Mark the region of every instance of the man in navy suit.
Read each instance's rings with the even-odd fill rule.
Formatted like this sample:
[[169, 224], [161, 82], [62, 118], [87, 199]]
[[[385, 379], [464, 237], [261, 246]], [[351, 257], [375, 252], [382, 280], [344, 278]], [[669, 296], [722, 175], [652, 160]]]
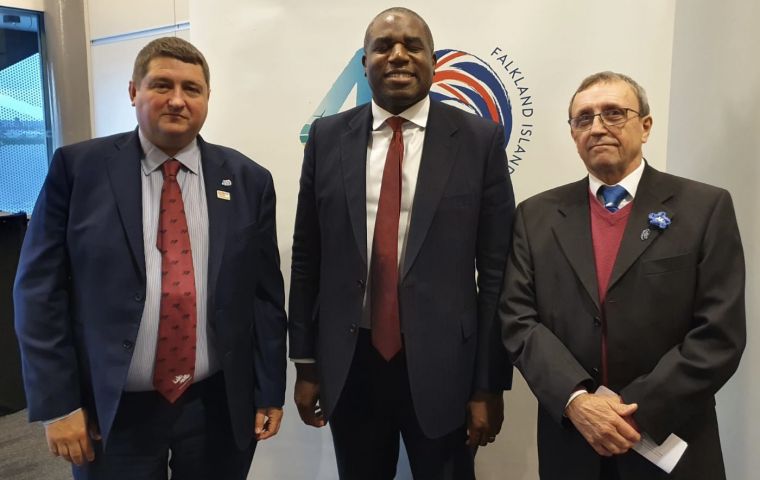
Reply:
[[[746, 341], [744, 299], [744, 264], [741, 242], [730, 195], [726, 190], [656, 171], [643, 159], [642, 146], [648, 140], [653, 122], [644, 89], [630, 77], [615, 72], [602, 72], [586, 77], [572, 97], [569, 110], [570, 133], [589, 174], [581, 180], [544, 192], [521, 203], [517, 210], [512, 252], [508, 261], [499, 313], [505, 346], [539, 401], [538, 436], [539, 469], [542, 479], [625, 480], [667, 479], [716, 480], [725, 478], [715, 407], [715, 394], [736, 370]], [[686, 452], [669, 475], [631, 449], [645, 433], [659, 445], [673, 433], [689, 444]]]
[[[23, 247], [14, 292], [17, 329], [31, 421], [44, 421], [50, 452], [72, 462], [75, 478], [114, 479], [166, 479], [167, 463], [176, 478], [210, 479], [245, 479], [257, 441], [276, 435], [281, 420], [285, 385], [285, 333], [284, 295], [275, 230], [275, 199], [272, 178], [267, 170], [234, 150], [204, 142], [198, 134], [206, 118], [209, 93], [209, 68], [201, 52], [180, 38], [161, 38], [148, 43], [137, 56], [129, 93], [137, 115], [137, 130], [67, 146], [57, 150], [33, 213]], [[190, 285], [179, 294], [171, 285]]]
[[305, 149], [294, 235], [290, 304], [290, 357], [297, 362], [296, 403], [304, 423], [321, 428], [329, 419], [341, 479], [393, 479], [402, 435], [415, 479], [474, 479], [471, 447], [492, 442], [503, 420], [502, 391], [511, 381], [511, 370], [499, 345], [495, 308], [509, 245], [514, 201], [508, 174], [502, 126], [428, 98], [436, 62], [431, 32], [423, 19], [408, 9], [392, 8], [374, 17], [365, 34], [363, 63], [373, 96], [373, 102], [314, 122]]

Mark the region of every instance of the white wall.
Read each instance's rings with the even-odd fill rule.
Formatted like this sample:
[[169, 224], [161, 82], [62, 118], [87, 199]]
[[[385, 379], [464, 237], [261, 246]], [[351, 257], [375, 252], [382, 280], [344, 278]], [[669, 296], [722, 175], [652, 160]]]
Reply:
[[134, 109], [129, 102], [128, 91], [128, 83], [131, 76], [134, 59], [141, 48], [150, 41], [161, 36], [176, 35], [189, 40], [189, 32], [185, 30], [173, 31], [173, 27], [188, 21], [188, 0], [132, 0], [128, 2], [118, 2], [111, 0], [86, 0], [90, 38], [90, 85], [92, 98], [93, 136], [101, 136], [134, 129], [136, 125]]
[[709, 0], [682, 0], [677, 3], [674, 37], [669, 139], [667, 164], [669, 172], [724, 187], [732, 193], [746, 256], [748, 345], [737, 373], [717, 396], [721, 437], [728, 478], [734, 480], [756, 479], [760, 470], [758, 406], [760, 402], [760, 381], [757, 374], [760, 361], [760, 332], [756, 320], [760, 305], [757, 293], [760, 286], [760, 223], [757, 216], [760, 209], [760, 69], [760, 30], [756, 27], [760, 16], [760, 3], [755, 1], [731, 0], [716, 2]]

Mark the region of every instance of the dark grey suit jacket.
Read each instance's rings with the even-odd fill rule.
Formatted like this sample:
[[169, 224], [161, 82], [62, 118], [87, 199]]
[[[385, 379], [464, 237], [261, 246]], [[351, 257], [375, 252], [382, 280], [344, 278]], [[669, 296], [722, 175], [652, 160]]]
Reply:
[[[600, 382], [601, 340], [600, 316], [604, 313], [607, 324], [609, 387], [620, 393], [626, 403], [637, 403], [640, 409], [633, 415], [639, 427], [660, 443], [672, 432], [690, 443], [686, 453], [670, 477], [632, 451], [617, 458], [622, 480], [667, 478], [716, 480], [724, 477], [713, 396], [736, 370], [745, 343], [744, 270], [742, 247], [730, 196], [725, 190], [666, 174], [646, 166], [639, 184], [603, 305], [599, 303], [590, 225], [588, 179], [541, 193], [518, 206], [512, 252], [509, 260], [499, 310], [505, 345], [540, 403], [538, 425], [540, 471], [543, 479], [597, 479], [600, 458], [562, 414], [568, 398], [579, 383], [594, 391]], [[666, 211], [673, 224], [661, 231], [648, 226], [648, 213]], [[649, 237], [641, 234], [650, 227]]]
[[[499, 341], [495, 310], [510, 240], [514, 200], [508, 175], [502, 126], [433, 100], [430, 109], [399, 290], [401, 321], [412, 396], [417, 417], [425, 434], [434, 439], [464, 424], [467, 400], [475, 389], [498, 390], [511, 383], [511, 370]], [[371, 125], [371, 107], [367, 104], [336, 115], [319, 119], [312, 126], [304, 157], [294, 235], [289, 317], [290, 358], [317, 358], [320, 375], [321, 405], [329, 416], [335, 407], [351, 365], [368, 272], [366, 217], [366, 157]]]

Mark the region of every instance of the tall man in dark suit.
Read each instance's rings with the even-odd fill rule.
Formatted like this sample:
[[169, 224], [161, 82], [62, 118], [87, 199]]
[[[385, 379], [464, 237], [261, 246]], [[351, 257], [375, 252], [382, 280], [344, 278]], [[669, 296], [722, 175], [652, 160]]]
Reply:
[[234, 150], [205, 142], [198, 134], [206, 118], [209, 93], [209, 69], [201, 52], [180, 38], [161, 38], [148, 43], [137, 56], [129, 93], [137, 114], [137, 130], [58, 149], [33, 213], [21, 255], [14, 293], [17, 331], [21, 347], [30, 421], [44, 421], [50, 450], [73, 463], [75, 478], [114, 479], [166, 479], [168, 454], [173, 476], [184, 479], [245, 479], [256, 443], [278, 432], [284, 398], [286, 321], [283, 308], [284, 296], [275, 231], [275, 199], [272, 178], [265, 169]]
[[305, 150], [294, 236], [290, 302], [290, 355], [297, 363], [296, 403], [304, 423], [319, 427], [330, 421], [341, 479], [393, 479], [402, 435], [415, 479], [473, 479], [473, 458], [466, 444], [482, 446], [493, 440], [500, 427], [503, 413], [502, 390], [512, 376], [499, 343], [495, 309], [508, 249], [514, 202], [507, 171], [503, 127], [452, 107], [430, 101], [429, 96], [435, 65], [432, 34], [423, 19], [409, 9], [393, 8], [376, 15], [366, 30], [363, 62], [373, 96], [371, 103], [314, 122]]
[[[742, 248], [731, 199], [725, 190], [659, 172], [642, 160], [642, 147], [651, 132], [652, 119], [644, 90], [628, 76], [604, 71], [586, 78], [573, 96], [569, 110], [571, 134], [589, 173], [587, 178], [531, 197], [518, 207], [514, 230], [513, 249], [509, 259], [499, 310], [505, 346], [538, 399], [539, 466], [542, 479], [664, 479], [713, 480], [725, 478], [713, 397], [736, 369], [745, 344], [744, 267]], [[659, 445], [673, 432], [689, 445], [670, 476], [631, 449], [645, 432]], [[616, 394], [595, 393], [601, 384]]]

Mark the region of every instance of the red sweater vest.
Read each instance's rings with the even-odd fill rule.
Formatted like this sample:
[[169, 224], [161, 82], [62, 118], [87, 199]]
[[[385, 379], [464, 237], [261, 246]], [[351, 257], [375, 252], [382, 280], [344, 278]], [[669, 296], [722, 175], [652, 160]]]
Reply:
[[625, 228], [632, 209], [632, 202], [614, 213], [608, 211], [590, 191], [589, 194], [592, 240], [595, 260], [599, 300], [601, 308], [602, 327], [602, 383], [606, 386], [608, 382], [607, 361], [607, 324], [603, 307], [611, 274], [619, 249]]

